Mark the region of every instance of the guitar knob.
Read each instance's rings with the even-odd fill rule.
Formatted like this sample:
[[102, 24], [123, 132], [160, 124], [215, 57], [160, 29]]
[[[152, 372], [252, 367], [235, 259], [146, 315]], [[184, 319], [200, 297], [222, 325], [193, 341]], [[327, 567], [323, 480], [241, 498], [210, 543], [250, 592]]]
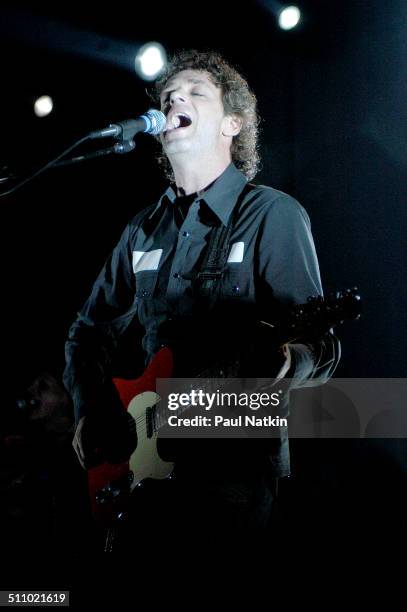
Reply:
[[131, 485], [133, 483], [134, 479], [134, 473], [132, 471], [128, 471], [130, 472], [127, 475], [127, 480], [129, 485]]

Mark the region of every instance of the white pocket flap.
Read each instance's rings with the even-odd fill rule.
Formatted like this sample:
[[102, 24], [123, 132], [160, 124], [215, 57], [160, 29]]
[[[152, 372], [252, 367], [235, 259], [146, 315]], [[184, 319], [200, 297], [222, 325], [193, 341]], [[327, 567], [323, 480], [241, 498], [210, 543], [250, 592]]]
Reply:
[[159, 266], [160, 259], [164, 249], [157, 249], [150, 251], [146, 252], [138, 251], [133, 251], [132, 265], [134, 273], [142, 271], [153, 270], [157, 270]]
[[244, 242], [237, 242], [232, 245], [231, 248], [227, 261], [227, 263], [240, 263], [243, 261], [244, 249]]

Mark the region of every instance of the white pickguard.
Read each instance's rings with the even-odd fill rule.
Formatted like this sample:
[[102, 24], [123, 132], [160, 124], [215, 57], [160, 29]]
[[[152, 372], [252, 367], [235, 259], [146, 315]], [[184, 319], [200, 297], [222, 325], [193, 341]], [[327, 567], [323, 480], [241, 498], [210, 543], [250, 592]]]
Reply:
[[129, 466], [134, 475], [132, 489], [136, 486], [143, 480], [147, 478], [160, 479], [165, 479], [172, 473], [175, 463], [163, 461], [160, 457], [157, 450], [157, 432], [153, 432], [149, 439], [146, 434], [146, 409], [155, 405], [160, 399], [159, 395], [152, 391], [148, 391], [139, 394], [132, 399], [128, 407], [128, 411], [135, 420], [137, 425], [138, 444], [136, 449], [129, 459]]

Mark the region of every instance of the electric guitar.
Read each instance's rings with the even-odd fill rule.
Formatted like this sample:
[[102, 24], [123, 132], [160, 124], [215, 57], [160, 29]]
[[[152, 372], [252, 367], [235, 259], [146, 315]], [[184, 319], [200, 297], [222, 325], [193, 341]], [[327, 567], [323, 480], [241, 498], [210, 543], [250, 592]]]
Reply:
[[[171, 347], [167, 346], [159, 350], [141, 377], [133, 380], [114, 379], [121, 401], [136, 423], [138, 439], [137, 447], [127, 462], [115, 465], [106, 463], [88, 470], [89, 486], [92, 508], [95, 514], [100, 516], [101, 512], [111, 516], [112, 507], [118, 506], [117, 502], [126, 498], [134, 488], [138, 486], [147, 478], [162, 479], [170, 477], [174, 467], [173, 463], [162, 460], [157, 451], [157, 440], [161, 419], [159, 402], [161, 397], [155, 391], [157, 378], [172, 378], [174, 370], [174, 355]], [[259, 321], [258, 324], [267, 336], [267, 342], [277, 347], [290, 342], [305, 341], [317, 333], [320, 337], [332, 327], [348, 319], [359, 319], [361, 301], [356, 288], [332, 294], [328, 298], [310, 297], [306, 303], [294, 306], [285, 311], [284, 316], [274, 321]], [[215, 363], [210, 369], [200, 373], [197, 378], [220, 377]], [[230, 363], [226, 376], [233, 376], [236, 363]], [[218, 364], [223, 371], [221, 375], [225, 376], [225, 364]], [[106, 550], [110, 549], [108, 536]], [[115, 515], [122, 514], [119, 508]]]

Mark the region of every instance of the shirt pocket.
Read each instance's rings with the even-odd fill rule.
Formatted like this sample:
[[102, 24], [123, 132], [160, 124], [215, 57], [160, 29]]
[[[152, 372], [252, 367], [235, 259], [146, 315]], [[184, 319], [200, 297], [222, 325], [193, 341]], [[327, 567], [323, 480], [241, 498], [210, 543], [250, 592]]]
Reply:
[[143, 270], [145, 271], [140, 271], [135, 274], [136, 290], [136, 300], [138, 303], [148, 301], [154, 297], [154, 293], [156, 288], [158, 276], [158, 270]]
[[250, 300], [250, 279], [248, 274], [240, 263], [228, 263], [223, 274], [221, 284], [221, 298], [231, 300], [246, 301]]

